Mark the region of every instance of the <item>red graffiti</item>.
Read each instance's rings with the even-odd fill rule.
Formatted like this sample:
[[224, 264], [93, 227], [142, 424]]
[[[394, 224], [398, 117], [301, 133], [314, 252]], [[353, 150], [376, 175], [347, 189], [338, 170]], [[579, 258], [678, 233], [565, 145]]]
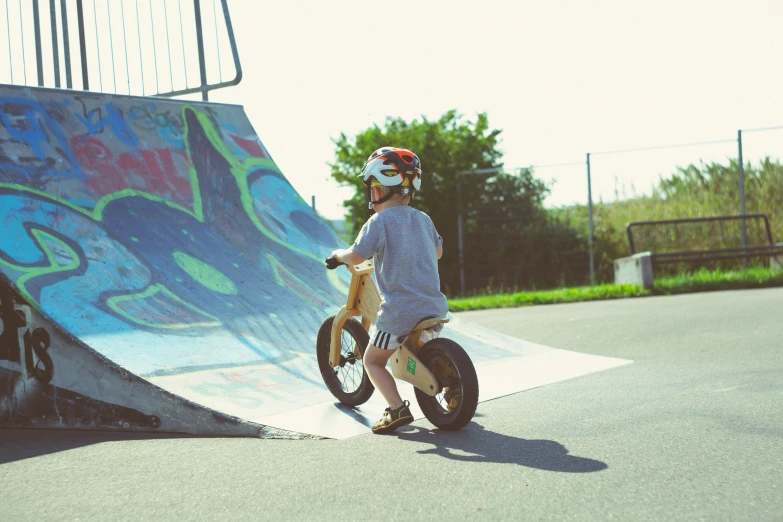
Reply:
[[146, 149], [139, 149], [132, 152], [122, 152], [115, 158], [110, 149], [100, 141], [93, 137], [83, 136], [75, 136], [71, 141], [71, 148], [87, 178], [87, 187], [99, 197], [121, 190], [130, 189], [142, 191], [169, 198], [174, 202], [184, 204], [193, 203], [193, 193], [190, 181], [187, 176], [180, 173], [177, 169], [174, 158], [181, 159], [184, 165], [188, 163], [184, 151], [173, 151], [164, 148]]
[[266, 155], [263, 150], [259, 142], [255, 140], [247, 139], [239, 137], [235, 135], [231, 135], [231, 138], [246, 152], [253, 157], [262, 158], [266, 158]]

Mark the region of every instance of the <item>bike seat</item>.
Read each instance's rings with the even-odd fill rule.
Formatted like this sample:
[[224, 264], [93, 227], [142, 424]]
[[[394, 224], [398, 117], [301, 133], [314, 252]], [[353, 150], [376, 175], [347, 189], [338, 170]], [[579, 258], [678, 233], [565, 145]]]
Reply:
[[447, 323], [449, 319], [434, 317], [430, 317], [422, 320], [413, 328], [412, 332], [428, 329], [441, 323]]

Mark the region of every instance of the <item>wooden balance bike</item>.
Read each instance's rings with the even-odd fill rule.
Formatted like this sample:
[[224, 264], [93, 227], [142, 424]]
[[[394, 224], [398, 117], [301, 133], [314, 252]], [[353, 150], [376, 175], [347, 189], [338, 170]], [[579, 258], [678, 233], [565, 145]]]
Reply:
[[[442, 318], [428, 318], [419, 322], [389, 360], [394, 378], [413, 384], [417, 401], [426, 418], [437, 427], [446, 430], [457, 430], [470, 422], [476, 410], [478, 399], [478, 381], [473, 363], [462, 347], [452, 340], [438, 337], [425, 343], [421, 341], [422, 331], [448, 321]], [[346, 267], [352, 274], [346, 305], [323, 322], [317, 337], [317, 356], [320, 372], [330, 392], [344, 405], [357, 406], [369, 400], [375, 390], [362, 364], [362, 358], [369, 341], [368, 328], [375, 322], [380, 309], [381, 299], [371, 275], [374, 270], [373, 260], [368, 260], [359, 265]], [[336, 266], [340, 263], [331, 258], [326, 265]], [[361, 322], [353, 318], [360, 317]]]

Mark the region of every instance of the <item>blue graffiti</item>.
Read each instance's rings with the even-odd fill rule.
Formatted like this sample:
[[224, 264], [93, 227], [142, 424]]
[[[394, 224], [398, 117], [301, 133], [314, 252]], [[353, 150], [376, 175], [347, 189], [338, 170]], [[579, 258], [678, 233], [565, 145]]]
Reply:
[[117, 138], [127, 145], [133, 147], [137, 147], [139, 142], [139, 138], [130, 128], [124, 118], [121, 110], [109, 102], [106, 106], [106, 117], [102, 118], [100, 109], [94, 109], [88, 112], [85, 117], [78, 114], [74, 114], [85, 126], [89, 135], [93, 135], [101, 131], [106, 127], [110, 127]]
[[[67, 139], [57, 123], [40, 103], [18, 97], [0, 97], [0, 122], [5, 130], [9, 139], [0, 140], [0, 168], [7, 173], [18, 173], [22, 175], [39, 175], [53, 171], [59, 176], [74, 176], [80, 179], [84, 177], [72, 152]], [[21, 144], [29, 148], [35, 157], [22, 157], [18, 152], [10, 153], [6, 151], [3, 142]], [[62, 159], [67, 162], [66, 169], [62, 169]], [[51, 152], [57, 153], [54, 158]], [[35, 164], [35, 158], [39, 163]]]

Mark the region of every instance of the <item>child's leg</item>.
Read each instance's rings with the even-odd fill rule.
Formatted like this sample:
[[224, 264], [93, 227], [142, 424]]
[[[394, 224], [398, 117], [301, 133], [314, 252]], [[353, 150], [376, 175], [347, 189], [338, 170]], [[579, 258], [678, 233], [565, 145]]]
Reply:
[[398, 392], [395, 380], [391, 374], [386, 368], [388, 361], [395, 351], [394, 349], [381, 349], [369, 342], [363, 358], [364, 366], [372, 383], [381, 394], [392, 409], [400, 408], [403, 402]]

